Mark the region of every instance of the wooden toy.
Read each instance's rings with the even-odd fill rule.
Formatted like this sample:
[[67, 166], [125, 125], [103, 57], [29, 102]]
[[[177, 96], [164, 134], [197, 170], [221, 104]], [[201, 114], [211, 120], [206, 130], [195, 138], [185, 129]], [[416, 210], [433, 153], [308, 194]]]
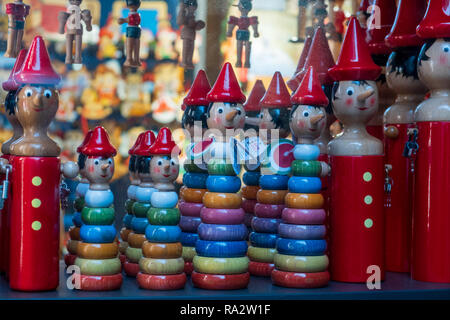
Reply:
[[[325, 124], [325, 108], [329, 102], [322, 89], [318, 77], [311, 66], [304, 77], [301, 84], [291, 98], [293, 105], [290, 124], [292, 132], [298, 143], [293, 150], [294, 158], [291, 169], [292, 176], [287, 183], [289, 191], [286, 196], [286, 207], [282, 211], [282, 222], [279, 224], [274, 259], [275, 268], [271, 273], [273, 283], [280, 286], [299, 288], [313, 288], [327, 285], [330, 277], [328, 270], [327, 242], [324, 238], [326, 233], [325, 219], [326, 214], [322, 207], [325, 200], [321, 194], [321, 182], [319, 177], [328, 175], [329, 167], [326, 163], [317, 160], [320, 153], [319, 147], [313, 141], [320, 135], [321, 129]], [[313, 219], [316, 224], [312, 225], [309, 219]], [[311, 170], [314, 166], [316, 170]]]
[[258, 132], [260, 119], [259, 117], [261, 112], [260, 101], [265, 94], [266, 90], [262, 81], [257, 79], [246, 101], [243, 106], [246, 113], [246, 122], [244, 128], [245, 131], [252, 129]]
[[408, 1], [400, 0], [398, 7], [395, 22], [390, 32], [385, 39], [386, 43], [394, 50], [390, 56], [386, 66], [386, 77], [387, 83], [397, 94], [396, 102], [384, 112], [384, 123], [385, 161], [390, 167], [385, 185], [386, 200], [385, 207], [385, 256], [386, 270], [396, 272], [410, 272], [410, 267], [413, 200], [413, 166], [412, 157], [403, 156], [404, 149], [410, 138], [411, 129], [415, 128], [414, 119], [414, 111], [423, 99], [427, 90], [418, 77], [417, 67], [418, 57], [423, 41], [416, 34], [416, 28], [425, 14], [426, 2], [421, 0]]
[[205, 26], [205, 22], [201, 20], [195, 20], [195, 13], [198, 7], [197, 0], [180, 0], [180, 5], [179, 12], [177, 18], [177, 23], [181, 28], [181, 32], [180, 36], [183, 42], [183, 46], [182, 50], [180, 66], [186, 69], [195, 69], [192, 61], [195, 45], [196, 32], [204, 28]]
[[306, 37], [302, 52], [301, 52], [296, 69], [294, 73], [291, 78], [287, 82], [287, 86], [293, 91], [295, 91], [300, 83], [297, 75], [303, 70], [305, 62], [309, 52], [312, 41], [313, 34], [309, 33], [308, 33]]
[[161, 128], [155, 142], [147, 151], [151, 156], [149, 173], [157, 189], [151, 196], [151, 208], [147, 211], [148, 225], [145, 230], [146, 240], [142, 244], [143, 257], [139, 260], [140, 271], [137, 276], [138, 283], [141, 288], [153, 290], [174, 290], [184, 288], [187, 279], [184, 270], [185, 265], [182, 256], [181, 230], [178, 224], [180, 220], [180, 211], [176, 208], [178, 201], [178, 196], [175, 190], [174, 182], [177, 178], [179, 173], [178, 157], [180, 150], [176, 145], [168, 128]]
[[308, 38], [305, 34], [306, 28], [306, 13], [308, 5], [310, 1], [306, 0], [298, 0], [298, 9], [299, 9], [297, 17], [297, 36], [293, 37], [289, 40], [289, 42], [294, 43], [299, 43], [304, 42]]
[[136, 68], [141, 66], [140, 57], [139, 58], [140, 48], [140, 42], [141, 30], [140, 25], [141, 19], [140, 15], [137, 10], [138, 10], [141, 4], [141, 0], [126, 0], [126, 5], [129, 10], [128, 18], [119, 18], [117, 23], [122, 24], [127, 23], [128, 25], [126, 31], [126, 42], [125, 46], [126, 50], [126, 59], [124, 63], [124, 67], [131, 67]]
[[[418, 61], [418, 70], [419, 78], [430, 91], [430, 97], [419, 105], [415, 111], [414, 117], [417, 124], [418, 136], [416, 143], [418, 147], [415, 169], [415, 196], [413, 220], [412, 260], [411, 270], [413, 280], [450, 283], [450, 244], [448, 240], [448, 235], [450, 231], [450, 222], [448, 212], [449, 203], [448, 190], [450, 190], [450, 170], [448, 165], [450, 138], [450, 66], [450, 27], [449, 23], [450, 2], [445, 0], [428, 1], [428, 7], [425, 16], [417, 28], [417, 35], [426, 41], [421, 50]], [[406, 153], [414, 152], [414, 134], [406, 148]]]
[[150, 164], [152, 157], [149, 150], [152, 145], [155, 141], [155, 135], [151, 130], [145, 132], [133, 152], [136, 156], [137, 174], [140, 183], [135, 190], [135, 201], [132, 206], [131, 230], [127, 238], [128, 246], [125, 252], [126, 256], [126, 260], [123, 265], [125, 273], [129, 276], [136, 277], [140, 269], [139, 262], [142, 257], [142, 246], [145, 240], [145, 231], [148, 224], [147, 213], [151, 206], [151, 198], [153, 193], [157, 191], [154, 185], [150, 170]]
[[[257, 38], [259, 37], [258, 26], [258, 17], [256, 16], [249, 17], [248, 15], [252, 8], [252, 0], [239, 0], [238, 5], [233, 5], [239, 8], [241, 15], [238, 19], [238, 17], [230, 16], [228, 22], [228, 26], [227, 37], [232, 37], [234, 29], [237, 25], [238, 29], [236, 32], [237, 50], [237, 61], [235, 65], [238, 68], [244, 67], [245, 68], [250, 68], [251, 43], [250, 38], [250, 33], [249, 28], [251, 25], [254, 31], [253, 37]], [[242, 54], [245, 47], [244, 63], [242, 66]]]
[[329, 70], [330, 76], [336, 81], [333, 90], [333, 109], [337, 118], [343, 125], [343, 133], [328, 144], [332, 172], [331, 177], [331, 214], [330, 272], [332, 280], [346, 282], [366, 282], [368, 277], [367, 268], [372, 265], [379, 266], [380, 280], [384, 280], [384, 255], [383, 240], [384, 236], [383, 191], [384, 174], [383, 167], [383, 143], [366, 132], [365, 125], [377, 112], [378, 104], [378, 94], [375, 81], [381, 73], [381, 68], [374, 63], [364, 38], [364, 32], [356, 18], [351, 17], [348, 28], [336, 66]]
[[21, 50], [22, 44], [22, 37], [23, 39], [25, 21], [30, 12], [30, 6], [23, 3], [23, 0], [14, 0], [14, 2], [8, 3], [6, 5], [6, 13], [8, 16], [8, 31], [7, 48], [4, 56], [11, 58], [16, 58]]

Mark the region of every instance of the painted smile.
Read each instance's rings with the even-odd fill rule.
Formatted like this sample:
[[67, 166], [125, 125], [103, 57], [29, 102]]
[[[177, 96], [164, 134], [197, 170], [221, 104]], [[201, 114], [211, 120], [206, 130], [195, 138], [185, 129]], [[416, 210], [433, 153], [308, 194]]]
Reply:
[[226, 129], [232, 129], [235, 127], [231, 126], [225, 126]]
[[107, 174], [103, 174], [105, 175], [101, 175], [101, 177], [106, 178], [107, 176]]
[[317, 130], [314, 128], [309, 128], [310, 131], [315, 132]]
[[170, 175], [163, 174], [164, 177], [168, 178]]
[[365, 107], [359, 107], [361, 108], [357, 108], [362, 111], [363, 111], [369, 108]]
[[35, 112], [40, 112], [44, 110], [43, 108], [33, 108], [33, 110], [37, 111]]

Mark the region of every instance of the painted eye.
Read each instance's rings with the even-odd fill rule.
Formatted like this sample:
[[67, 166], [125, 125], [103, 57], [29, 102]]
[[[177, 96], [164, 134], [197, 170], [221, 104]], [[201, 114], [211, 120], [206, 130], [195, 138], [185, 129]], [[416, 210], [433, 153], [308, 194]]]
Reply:
[[44, 96], [48, 99], [52, 97], [52, 92], [50, 90], [46, 89], [44, 92]]
[[308, 111], [304, 111], [303, 114], [304, 117], [309, 117], [309, 112]]
[[241, 110], [237, 110], [237, 114], [240, 115], [242, 114], [242, 111]]
[[223, 108], [218, 108], [217, 112], [220, 114], [222, 114], [224, 112]]
[[176, 164], [174, 160], [171, 160], [170, 163], [172, 166], [175, 166]]
[[108, 162], [109, 165], [112, 165], [113, 162], [112, 159], [109, 159]]
[[450, 52], [450, 46], [444, 46], [443, 49], [444, 52], [446, 53]]
[[162, 160], [160, 160], [157, 162], [158, 166], [162, 166], [163, 163]]
[[94, 160], [94, 164], [97, 165], [99, 165], [99, 160]]
[[352, 96], [354, 93], [354, 89], [351, 87], [350, 86], [347, 90], [347, 95]]
[[27, 97], [31, 97], [33, 93], [32, 89], [27, 89], [25, 90], [25, 94]]

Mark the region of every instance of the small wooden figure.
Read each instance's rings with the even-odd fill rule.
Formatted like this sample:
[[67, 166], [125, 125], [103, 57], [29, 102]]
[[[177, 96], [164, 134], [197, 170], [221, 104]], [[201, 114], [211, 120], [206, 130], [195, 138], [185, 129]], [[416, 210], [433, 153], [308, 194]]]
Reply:
[[30, 6], [23, 3], [23, 0], [14, 0], [14, 2], [6, 4], [6, 13], [8, 16], [8, 31], [7, 48], [4, 56], [11, 58], [16, 58], [21, 50], [22, 44], [22, 40], [24, 32], [25, 19], [29, 14], [30, 10]]
[[126, 31], [126, 42], [125, 46], [126, 50], [126, 59], [124, 63], [124, 67], [132, 67], [136, 68], [141, 66], [140, 57], [139, 58], [140, 48], [140, 42], [141, 30], [140, 25], [141, 19], [140, 15], [137, 10], [138, 10], [141, 4], [141, 0], [126, 0], [126, 5], [129, 10], [128, 18], [119, 18], [117, 23], [122, 24], [127, 23], [128, 25]]
[[236, 26], [238, 26], [238, 30], [236, 31], [237, 49], [237, 61], [235, 65], [238, 69], [242, 67], [242, 54], [245, 46], [244, 68], [250, 68], [251, 43], [250, 38], [250, 34], [249, 27], [252, 26], [254, 31], [253, 37], [257, 38], [259, 37], [258, 26], [258, 17], [254, 16], [250, 17], [248, 15], [252, 8], [252, 4], [251, 0], [239, 0], [239, 4], [233, 6], [237, 6], [241, 14], [241, 17], [230, 16], [228, 22], [228, 26], [227, 37], [232, 37], [233, 31]]
[[[65, 64], [73, 64], [71, 63], [82, 64], [82, 43], [83, 27], [80, 21], [84, 21], [87, 31], [92, 31], [92, 25], [91, 23], [92, 19], [91, 12], [86, 9], [81, 11], [80, 6], [83, 0], [68, 0], [69, 4], [66, 11], [61, 11], [58, 16], [59, 28], [59, 33], [62, 34], [66, 33], [66, 55]], [[75, 57], [72, 56], [74, 41], [75, 43]]]
[[179, 13], [177, 17], [177, 24], [182, 27], [180, 36], [183, 42], [182, 54], [180, 66], [186, 69], [195, 69], [192, 61], [195, 45], [196, 32], [204, 28], [205, 26], [205, 22], [201, 20], [195, 20], [195, 13], [198, 7], [197, 0], [180, 0], [180, 4]]
[[259, 116], [261, 112], [260, 100], [262, 99], [266, 91], [263, 82], [257, 79], [244, 105], [244, 109], [246, 113], [246, 123], [244, 127], [244, 130], [254, 129], [257, 133], [259, 129], [260, 118]]

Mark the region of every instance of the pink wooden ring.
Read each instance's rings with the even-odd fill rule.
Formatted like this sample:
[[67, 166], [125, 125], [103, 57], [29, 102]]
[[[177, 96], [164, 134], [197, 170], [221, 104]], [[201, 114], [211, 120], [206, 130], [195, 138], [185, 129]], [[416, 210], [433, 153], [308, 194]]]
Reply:
[[272, 272], [274, 269], [274, 264], [272, 263], [250, 261], [248, 271], [249, 269], [250, 274], [254, 276], [266, 277], [270, 277]]
[[200, 212], [203, 207], [203, 203], [191, 203], [180, 200], [178, 204], [179, 212], [180, 210], [181, 215], [188, 216], [198, 217], [200, 216]]
[[282, 213], [283, 222], [290, 224], [298, 224], [302, 225], [315, 224], [323, 224], [326, 217], [326, 213], [324, 209], [303, 209], [285, 208]]
[[257, 204], [257, 200], [253, 200], [243, 199], [242, 205], [241, 205], [245, 212], [250, 213], [254, 213], [254, 209], [256, 204]]
[[279, 205], [269, 204], [257, 203], [255, 206], [255, 214], [257, 217], [264, 218], [277, 218], [281, 217], [283, 210], [285, 207], [285, 205]]
[[245, 213], [242, 208], [236, 209], [218, 209], [203, 207], [200, 214], [203, 223], [210, 224], [218, 224], [231, 225], [242, 224], [244, 220]]

